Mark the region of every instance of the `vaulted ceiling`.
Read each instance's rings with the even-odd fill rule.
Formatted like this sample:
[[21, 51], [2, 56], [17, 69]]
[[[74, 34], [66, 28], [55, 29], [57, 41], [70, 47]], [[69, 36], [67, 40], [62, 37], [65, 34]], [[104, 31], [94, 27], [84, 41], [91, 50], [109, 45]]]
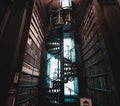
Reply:
[[[60, 5], [59, 4], [59, 0], [41, 0], [45, 6], [46, 7], [54, 8], [58, 8]], [[72, 1], [75, 5], [79, 5], [80, 4], [80, 0], [72, 0]]]

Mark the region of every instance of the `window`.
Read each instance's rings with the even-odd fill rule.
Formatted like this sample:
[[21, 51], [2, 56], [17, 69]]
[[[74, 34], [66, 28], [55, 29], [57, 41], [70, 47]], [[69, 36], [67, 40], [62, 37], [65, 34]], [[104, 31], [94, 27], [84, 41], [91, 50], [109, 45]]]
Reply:
[[[64, 53], [63, 51], [63, 53], [64, 59], [68, 59], [66, 60], [71, 61], [71, 64], [75, 62], [76, 62], [75, 49], [74, 38], [72, 34], [68, 33], [64, 33], [63, 48]], [[53, 55], [49, 53], [47, 54], [47, 58], [49, 61], [47, 64], [47, 76], [52, 80], [60, 80], [60, 67], [61, 65], [60, 66], [60, 62], [61, 64], [60, 59], [57, 58]], [[74, 96], [78, 94], [75, 92], [78, 92], [78, 81], [77, 77], [73, 78], [71, 76], [71, 80], [70, 80], [66, 83], [64, 83], [64, 95], [69, 96], [74, 95]], [[65, 74], [69, 74], [67, 73], [71, 72], [71, 68], [72, 69], [70, 65], [69, 67], [70, 64], [64, 62], [64, 70]], [[47, 83], [50, 88], [52, 88], [52, 81], [48, 81], [48, 83]], [[52, 42], [51, 44], [53, 44]], [[73, 71], [74, 71], [73, 69], [72, 72]], [[56, 44], [57, 46], [57, 43]]]
[[[66, 58], [70, 60], [71, 62], [75, 62], [76, 61], [75, 52], [75, 47], [74, 49], [75, 45], [74, 47], [75, 43], [74, 45], [74, 39], [73, 35], [72, 35], [69, 33], [64, 33], [64, 58]], [[77, 88], [78, 85], [77, 78], [76, 78], [72, 79], [72, 80], [67, 82], [67, 83], [64, 84], [64, 94], [67, 95], [76, 95], [77, 93], [75, 92], [78, 92], [78, 86]], [[70, 68], [69, 66], [68, 71]]]
[[60, 0], [60, 5], [61, 5], [63, 9], [67, 9], [71, 7], [72, 5], [71, 0]]

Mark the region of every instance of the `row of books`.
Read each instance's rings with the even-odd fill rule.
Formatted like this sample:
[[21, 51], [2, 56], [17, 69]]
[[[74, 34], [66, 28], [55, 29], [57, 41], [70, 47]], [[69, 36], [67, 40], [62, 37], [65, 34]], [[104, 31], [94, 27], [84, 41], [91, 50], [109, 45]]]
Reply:
[[22, 72], [20, 78], [18, 88], [19, 86], [16, 99], [16, 105], [25, 106], [32, 105], [31, 102], [34, 101], [33, 104], [34, 106], [36, 102], [37, 104], [38, 102], [38, 93], [39, 85], [40, 75], [40, 71], [41, 65], [40, 67], [41, 59], [41, 53], [43, 45], [41, 44], [45, 43], [43, 41], [44, 37], [43, 26], [42, 21], [40, 17], [40, 12], [38, 11], [42, 8], [41, 7], [39, 4], [39, 8], [37, 3], [41, 1], [38, 0], [35, 0], [35, 1], [32, 12], [31, 16], [31, 20], [29, 30], [29, 34], [28, 32], [29, 37], [28, 37], [25, 51], [23, 64], [22, 68]]
[[[103, 102], [102, 99], [103, 98], [105, 98], [111, 95], [112, 90], [110, 78], [110, 74], [108, 70], [108, 66], [106, 66], [105, 59], [106, 58], [104, 52], [105, 54], [105, 52], [102, 47], [102, 46], [104, 42], [105, 41], [101, 41], [99, 37], [99, 31], [101, 31], [97, 28], [99, 28], [98, 21], [94, 12], [98, 10], [95, 10], [95, 5], [93, 0], [92, 0], [89, 3], [82, 21], [80, 29], [81, 40], [82, 58], [85, 71], [87, 80], [87, 84], [88, 90], [87, 88], [88, 93], [88, 97], [89, 96], [94, 98], [91, 99], [95, 99], [98, 103]], [[93, 97], [95, 97], [97, 96], [95, 95], [99, 95], [98, 98], [99, 97], [98, 99]], [[104, 94], [108, 93], [108, 95], [107, 96]]]

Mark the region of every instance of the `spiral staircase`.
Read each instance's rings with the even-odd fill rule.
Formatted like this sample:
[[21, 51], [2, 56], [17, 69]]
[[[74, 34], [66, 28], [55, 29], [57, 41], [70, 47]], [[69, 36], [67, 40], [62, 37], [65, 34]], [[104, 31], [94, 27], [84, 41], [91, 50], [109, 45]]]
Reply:
[[[76, 62], [72, 62], [69, 58], [64, 57], [63, 42], [63, 30], [62, 28], [58, 28], [56, 31], [56, 29], [51, 31], [51, 32], [48, 37], [47, 35], [46, 42], [46, 44], [47, 52], [57, 59], [59, 59], [61, 64], [64, 64], [62, 65], [61, 66], [61, 70], [63, 70], [59, 73], [59, 77], [55, 79], [47, 78], [50, 76], [46, 76], [46, 79], [52, 82], [53, 86], [51, 88], [47, 87], [48, 88], [43, 88], [44, 94], [44, 100], [46, 101], [47, 105], [49, 104], [51, 106], [63, 106], [63, 104], [65, 105], [72, 106], [73, 103], [74, 106], [78, 106], [79, 104], [78, 99], [78, 95], [77, 97], [75, 96], [67, 96], [65, 97], [64, 94], [64, 87], [63, 89], [64, 84], [68, 82], [69, 81], [75, 80], [74, 79], [74, 77], [76, 77], [78, 73], [78, 69], [79, 67], [77, 63]], [[68, 99], [71, 101], [69, 102], [64, 102], [65, 98]], [[70, 88], [68, 88], [71, 92], [75, 92], [76, 93], [75, 91]], [[48, 62], [50, 59], [52, 58], [48, 59]]]

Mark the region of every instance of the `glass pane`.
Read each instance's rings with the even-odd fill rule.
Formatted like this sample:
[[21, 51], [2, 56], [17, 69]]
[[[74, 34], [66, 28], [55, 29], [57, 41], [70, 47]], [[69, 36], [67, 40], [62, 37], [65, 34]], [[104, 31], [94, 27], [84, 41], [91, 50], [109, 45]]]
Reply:
[[60, 0], [60, 3], [63, 9], [66, 9], [71, 7], [72, 5], [71, 0]]
[[67, 95], [74, 95], [73, 89], [74, 91], [74, 81], [68, 81], [68, 83], [64, 84], [64, 94]]
[[[66, 58], [73, 62], [75, 62], [75, 53], [74, 44], [74, 40], [71, 34], [69, 33], [63, 33], [65, 34], [63, 35], [68, 37], [64, 38], [64, 58]], [[76, 80], [73, 79], [72, 81], [68, 81], [68, 82], [64, 84], [64, 94], [67, 95], [75, 95], [75, 92], [74, 92], [76, 88], [75, 89], [77, 82], [76, 84]]]
[[[58, 68], [58, 59], [54, 59], [56, 58], [50, 54], [47, 54], [47, 58], [50, 59], [48, 63], [47, 64], [47, 77], [48, 75], [51, 80], [55, 80], [57, 78]], [[52, 87], [52, 85], [51, 81], [48, 81], [49, 88], [50, 87]]]

